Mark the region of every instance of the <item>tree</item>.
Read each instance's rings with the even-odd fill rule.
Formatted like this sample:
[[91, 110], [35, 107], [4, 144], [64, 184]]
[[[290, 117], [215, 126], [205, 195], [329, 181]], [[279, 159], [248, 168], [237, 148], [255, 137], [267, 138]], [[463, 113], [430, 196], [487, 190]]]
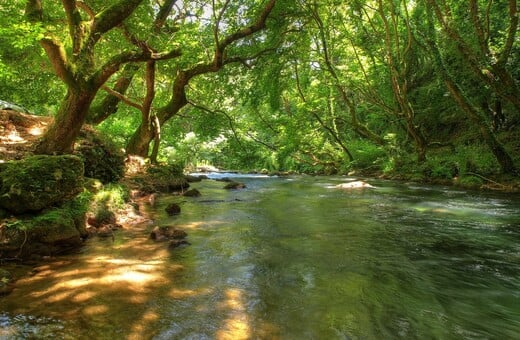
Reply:
[[[50, 154], [71, 152], [76, 138], [85, 120], [92, 102], [98, 91], [112, 75], [118, 71], [125, 63], [167, 59], [174, 58], [180, 55], [180, 51], [176, 48], [163, 53], [159, 53], [149, 46], [145, 45], [122, 52], [118, 50], [116, 46], [111, 46], [112, 53], [98, 53], [98, 44], [110, 33], [134, 13], [143, 1], [137, 0], [110, 2], [106, 7], [95, 10], [82, 1], [68, 0], [63, 0], [62, 5], [66, 18], [68, 38], [54, 34], [52, 25], [48, 25], [46, 34], [40, 42], [46, 53], [57, 76], [67, 86], [67, 92], [56, 114], [53, 122], [36, 148], [36, 153]], [[45, 12], [40, 0], [28, 0], [26, 8], [27, 19], [32, 21], [41, 20], [45, 24]]]
[[[230, 6], [230, 1], [225, 1], [220, 7], [220, 9], [215, 6], [212, 7], [213, 52], [211, 56], [205, 55], [205, 61], [196, 61], [190, 65], [178, 68], [173, 81], [170, 100], [163, 106], [157, 110], [157, 117], [158, 125], [163, 125], [173, 117], [184, 107], [188, 104], [186, 92], [186, 87], [192, 79], [203, 74], [217, 72], [222, 69], [225, 65], [233, 63], [245, 63], [249, 60], [256, 58], [263, 51], [244, 55], [228, 53], [232, 46], [240, 46], [239, 42], [247, 46], [246, 39], [265, 29], [267, 20], [274, 8], [277, 0], [269, 0], [263, 6], [256, 17], [253, 22], [246, 22], [226, 35], [222, 36], [221, 26], [224, 26], [222, 22], [224, 17]], [[142, 121], [130, 140], [126, 148], [127, 153], [147, 157], [149, 153], [150, 144], [154, 137], [154, 132], [147, 121]], [[243, 11], [245, 8], [239, 6], [235, 10], [239, 9]]]

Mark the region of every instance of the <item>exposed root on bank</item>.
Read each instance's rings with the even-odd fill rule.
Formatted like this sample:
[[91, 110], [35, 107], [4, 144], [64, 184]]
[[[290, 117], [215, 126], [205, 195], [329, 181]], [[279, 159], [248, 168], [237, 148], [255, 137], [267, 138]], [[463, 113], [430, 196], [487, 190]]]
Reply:
[[467, 172], [464, 174], [476, 177], [493, 184], [496, 186], [487, 185], [484, 187], [494, 190], [513, 190], [513, 186], [511, 185], [506, 185], [495, 181], [491, 179], [476, 173], [472, 172]]

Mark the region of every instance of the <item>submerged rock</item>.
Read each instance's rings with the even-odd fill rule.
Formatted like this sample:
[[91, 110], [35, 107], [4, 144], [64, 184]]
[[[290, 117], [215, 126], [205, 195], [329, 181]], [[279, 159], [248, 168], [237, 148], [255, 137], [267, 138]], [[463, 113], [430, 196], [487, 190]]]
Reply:
[[233, 182], [233, 180], [228, 177], [221, 177], [223, 178], [219, 178], [215, 179], [215, 181], [224, 182]]
[[224, 186], [224, 189], [241, 189], [246, 188], [246, 185], [244, 183], [238, 182], [230, 182]]
[[184, 231], [180, 229], [178, 229], [172, 226], [156, 226], [152, 231], [150, 235], [150, 238], [156, 241], [177, 240], [181, 240], [187, 237], [187, 233]]
[[16, 214], [38, 211], [64, 202], [74, 197], [83, 190], [83, 179], [84, 169], [82, 160], [78, 156], [67, 155], [55, 156], [37, 155], [18, 161], [11, 161], [3, 165], [0, 171], [0, 207]]
[[199, 190], [195, 189], [191, 189], [183, 193], [183, 196], [190, 197], [197, 197], [201, 196], [201, 194]]
[[185, 240], [180, 240], [174, 239], [169, 242], [168, 247], [169, 248], [171, 249], [179, 247], [183, 245], [190, 245], [190, 243]]
[[175, 203], [170, 203], [165, 209], [165, 210], [169, 216], [177, 215], [180, 214], [181, 210], [180, 206], [179, 205]]

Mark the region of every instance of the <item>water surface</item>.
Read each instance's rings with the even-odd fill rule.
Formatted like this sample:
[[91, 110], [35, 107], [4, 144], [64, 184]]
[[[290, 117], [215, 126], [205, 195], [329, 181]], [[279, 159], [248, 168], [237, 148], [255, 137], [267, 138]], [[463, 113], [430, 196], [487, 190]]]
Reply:
[[[200, 198], [162, 197], [152, 212], [158, 225], [174, 225], [187, 230], [191, 246], [170, 250], [147, 239], [152, 226], [144, 225], [118, 234], [115, 240], [92, 240], [81, 252], [38, 267], [33, 275], [21, 280], [12, 295], [0, 299], [0, 338], [45, 338], [262, 339], [426, 339], [430, 338], [457, 339], [517, 338], [520, 331], [520, 198], [516, 196], [382, 181], [369, 181], [377, 188], [349, 191], [334, 189], [335, 185], [350, 179], [339, 177], [268, 178], [248, 176], [238, 179], [248, 185], [246, 190], [224, 191], [224, 183], [208, 180], [192, 185], [203, 193]], [[169, 202], [181, 203], [182, 213], [176, 217], [168, 217], [162, 212]]]

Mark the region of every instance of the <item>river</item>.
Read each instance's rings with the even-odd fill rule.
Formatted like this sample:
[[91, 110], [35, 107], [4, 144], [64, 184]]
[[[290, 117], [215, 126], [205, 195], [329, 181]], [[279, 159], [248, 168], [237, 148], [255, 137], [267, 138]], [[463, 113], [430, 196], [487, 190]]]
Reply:
[[[226, 191], [222, 182], [207, 180], [192, 185], [203, 193], [197, 198], [162, 196], [150, 211], [157, 225], [174, 225], [187, 231], [191, 245], [169, 250], [164, 243], [155, 243], [148, 238], [152, 225], [142, 225], [117, 233], [115, 239], [92, 239], [78, 252], [41, 264], [18, 282], [13, 294], [0, 298], [0, 339], [403, 339], [515, 339], [520, 333], [520, 199], [518, 195], [471, 191], [455, 188], [376, 180], [368, 180], [375, 188], [356, 190], [335, 190], [334, 185], [351, 180], [344, 177], [321, 177], [299, 176], [283, 178], [245, 176], [237, 179], [248, 186], [244, 190]], [[172, 202], [180, 203], [182, 210], [180, 216], [168, 217], [164, 212], [165, 206]]]

